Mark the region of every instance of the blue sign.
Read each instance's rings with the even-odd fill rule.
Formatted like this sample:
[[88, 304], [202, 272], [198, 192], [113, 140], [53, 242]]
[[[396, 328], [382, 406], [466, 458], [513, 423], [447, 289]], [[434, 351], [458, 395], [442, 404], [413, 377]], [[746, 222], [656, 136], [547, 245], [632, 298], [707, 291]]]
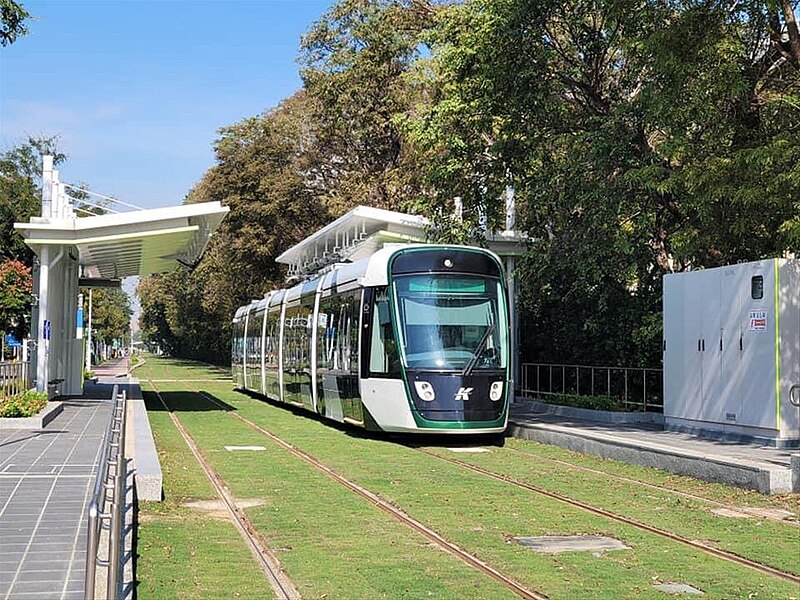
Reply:
[[12, 348], [17, 347], [21, 347], [22, 343], [16, 338], [15, 338], [13, 334], [8, 334], [5, 339], [5, 346]]
[[43, 336], [44, 340], [50, 340], [51, 338], [51, 322], [48, 320], [44, 320], [43, 329]]

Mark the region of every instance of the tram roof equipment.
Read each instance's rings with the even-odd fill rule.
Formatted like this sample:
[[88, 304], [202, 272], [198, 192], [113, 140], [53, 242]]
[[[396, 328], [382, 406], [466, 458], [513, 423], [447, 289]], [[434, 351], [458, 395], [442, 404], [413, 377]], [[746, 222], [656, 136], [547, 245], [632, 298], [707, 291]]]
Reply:
[[[388, 244], [426, 243], [426, 229], [431, 223], [425, 217], [364, 206], [358, 206], [279, 255], [275, 262], [289, 265], [287, 279], [290, 283], [315, 276], [332, 268], [336, 263], [351, 262], [370, 256]], [[498, 233], [486, 232], [487, 247], [501, 256], [517, 256], [522, 254], [527, 237], [511, 230]]]

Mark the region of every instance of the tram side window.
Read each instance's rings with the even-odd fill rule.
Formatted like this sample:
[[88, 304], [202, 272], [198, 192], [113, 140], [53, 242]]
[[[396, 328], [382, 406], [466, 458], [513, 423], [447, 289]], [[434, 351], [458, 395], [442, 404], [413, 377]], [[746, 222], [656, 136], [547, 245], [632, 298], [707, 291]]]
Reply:
[[274, 313], [268, 316], [265, 345], [265, 364], [272, 366], [277, 366], [278, 360], [277, 354], [278, 348], [278, 338], [277, 334], [278, 330], [278, 321]]
[[358, 343], [358, 329], [359, 297], [357, 293], [349, 293], [325, 298], [321, 301], [319, 319], [317, 325], [317, 342], [318, 368], [354, 373], [358, 373], [358, 354], [356, 350]]
[[389, 298], [386, 288], [381, 288], [375, 292], [372, 314], [370, 354], [369, 370], [371, 375], [400, 378], [400, 364], [390, 316]]
[[235, 322], [233, 328], [234, 332], [233, 336], [232, 345], [232, 358], [234, 362], [241, 362], [242, 354], [242, 344], [243, 340], [242, 335], [242, 326], [241, 322]]

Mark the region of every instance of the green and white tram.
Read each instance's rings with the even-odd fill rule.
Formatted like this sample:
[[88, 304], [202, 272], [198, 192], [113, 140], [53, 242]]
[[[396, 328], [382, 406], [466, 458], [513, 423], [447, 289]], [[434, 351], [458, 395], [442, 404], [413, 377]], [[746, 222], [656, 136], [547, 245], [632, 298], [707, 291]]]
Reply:
[[232, 367], [236, 387], [266, 396], [270, 399], [304, 407], [324, 417], [373, 430], [426, 433], [502, 433], [507, 425], [510, 388], [509, 318], [504, 274], [499, 257], [485, 249], [461, 246], [427, 245], [389, 246], [358, 262], [339, 265], [316, 278], [287, 289], [271, 292], [263, 299], [237, 309], [233, 322]]

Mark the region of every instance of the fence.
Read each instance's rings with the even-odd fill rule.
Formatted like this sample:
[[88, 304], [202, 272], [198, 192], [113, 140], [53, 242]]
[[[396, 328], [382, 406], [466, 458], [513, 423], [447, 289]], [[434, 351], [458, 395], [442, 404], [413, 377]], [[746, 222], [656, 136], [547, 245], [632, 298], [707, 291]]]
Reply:
[[31, 387], [29, 376], [28, 362], [0, 362], [0, 402], [9, 397], [20, 394], [27, 390]]
[[[125, 478], [126, 392], [118, 393], [118, 386], [114, 385], [112, 395], [114, 404], [110, 421], [104, 437], [101, 454], [101, 460], [88, 510], [88, 522], [85, 591], [84, 596], [85, 600], [92, 600], [96, 597], [108, 599], [115, 599], [119, 597], [122, 544], [122, 537], [124, 525], [123, 516], [125, 505]], [[107, 573], [105, 584], [97, 581], [97, 566], [104, 568]]]
[[650, 368], [608, 367], [554, 364], [524, 363], [521, 367], [521, 392], [524, 397], [570, 394], [592, 396], [603, 395], [620, 399], [627, 410], [663, 412], [663, 384], [662, 369]]

